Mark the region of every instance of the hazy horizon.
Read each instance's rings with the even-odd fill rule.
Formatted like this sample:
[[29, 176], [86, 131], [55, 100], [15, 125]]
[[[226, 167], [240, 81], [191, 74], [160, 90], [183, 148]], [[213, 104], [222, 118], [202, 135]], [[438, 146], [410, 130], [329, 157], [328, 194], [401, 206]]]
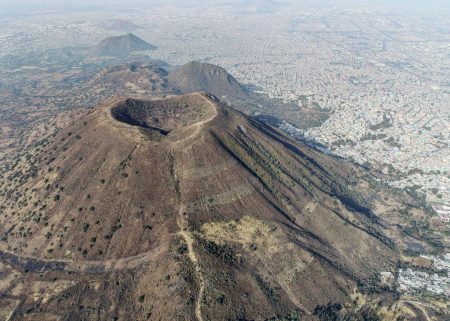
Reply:
[[47, 10], [51, 9], [64, 10], [82, 9], [97, 8], [108, 9], [107, 6], [120, 7], [137, 7], [159, 5], [182, 5], [186, 6], [199, 5], [203, 6], [223, 4], [226, 5], [265, 5], [294, 4], [301, 5], [303, 4], [316, 6], [329, 5], [351, 5], [355, 6], [364, 5], [371, 5], [373, 6], [391, 4], [389, 5], [414, 6], [418, 5], [435, 6], [443, 6], [450, 7], [450, 3], [445, 0], [415, 0], [411, 1], [399, 0], [390, 1], [386, 0], [369, 1], [367, 0], [354, 1], [342, 0], [322, 0], [318, 1], [304, 0], [299, 1], [285, 0], [255, 0], [251, 1], [235, 0], [208, 0], [206, 1], [192, 0], [131, 0], [127, 1], [123, 0], [82, 0], [78, 1], [68, 0], [24, 0], [20, 1], [2, 0], [0, 4], [3, 10], [28, 10], [43, 9]]

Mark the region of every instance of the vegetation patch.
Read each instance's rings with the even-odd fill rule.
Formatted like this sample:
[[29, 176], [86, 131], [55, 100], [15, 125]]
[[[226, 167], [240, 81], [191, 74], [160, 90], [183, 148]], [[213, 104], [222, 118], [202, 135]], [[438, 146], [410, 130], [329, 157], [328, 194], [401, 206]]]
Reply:
[[201, 232], [206, 239], [213, 241], [218, 244], [223, 244], [230, 241], [235, 241], [248, 246], [249, 248], [253, 245], [263, 243], [265, 239], [267, 239], [271, 230], [270, 226], [264, 222], [253, 217], [245, 216], [236, 222], [235, 220], [227, 222], [211, 222], [204, 224], [201, 228]]

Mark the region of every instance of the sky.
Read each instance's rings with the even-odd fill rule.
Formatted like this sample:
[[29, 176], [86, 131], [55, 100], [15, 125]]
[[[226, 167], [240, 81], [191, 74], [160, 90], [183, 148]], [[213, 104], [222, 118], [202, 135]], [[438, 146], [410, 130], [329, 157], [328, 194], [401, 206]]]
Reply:
[[257, 3], [268, 3], [273, 4], [287, 2], [300, 3], [302, 2], [314, 4], [340, 4], [344, 3], [350, 5], [353, 3], [382, 4], [392, 4], [412, 6], [417, 5], [429, 5], [450, 6], [450, 0], [355, 0], [273, 0], [0, 0], [0, 11], [27, 10], [65, 10], [90, 9], [94, 8], [103, 9], [125, 7], [136, 7], [157, 5], [164, 4], [191, 5], [200, 5], [202, 6], [221, 3], [233, 4], [254, 2]]

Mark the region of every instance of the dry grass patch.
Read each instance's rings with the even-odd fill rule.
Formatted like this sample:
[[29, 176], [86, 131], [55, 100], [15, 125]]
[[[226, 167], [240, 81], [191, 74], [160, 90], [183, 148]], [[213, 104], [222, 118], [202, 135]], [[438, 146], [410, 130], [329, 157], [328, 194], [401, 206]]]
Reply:
[[284, 233], [282, 229], [273, 224], [269, 224], [254, 217], [244, 216], [239, 221], [217, 222], [212, 222], [204, 224], [201, 228], [201, 237], [214, 242], [220, 245], [227, 243], [232, 244], [239, 244], [255, 259], [263, 263], [264, 270], [267, 270], [276, 275], [282, 285], [293, 281], [298, 273], [302, 271], [314, 260], [313, 256], [290, 241]]
[[207, 239], [221, 245], [227, 242], [237, 242], [249, 246], [253, 244], [258, 245], [267, 243], [271, 229], [268, 224], [267, 224], [262, 221], [250, 216], [245, 216], [238, 221], [220, 222], [211, 222], [204, 224], [201, 228], [202, 235]]

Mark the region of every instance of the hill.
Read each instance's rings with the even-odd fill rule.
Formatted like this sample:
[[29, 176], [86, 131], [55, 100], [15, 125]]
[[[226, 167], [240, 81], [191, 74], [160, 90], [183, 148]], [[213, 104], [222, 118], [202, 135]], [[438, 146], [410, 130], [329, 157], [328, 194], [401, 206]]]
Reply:
[[159, 95], [169, 93], [168, 86], [166, 66], [160, 62], [156, 61], [147, 63], [136, 62], [106, 67], [91, 77], [85, 82], [81, 84], [82, 92], [92, 92], [91, 96], [99, 99], [104, 98], [110, 98], [111, 95], [129, 97], [139, 97], [151, 95]]
[[156, 50], [157, 48], [131, 33], [125, 34], [127, 35], [113, 37], [109, 37], [101, 41], [98, 45], [91, 49], [89, 55], [94, 57], [105, 56], [127, 56], [131, 52], [135, 51]]
[[180, 90], [182, 93], [203, 92], [207, 92], [219, 97], [226, 96], [241, 98], [246, 96], [246, 89], [238, 83], [226, 70], [218, 66], [206, 63], [192, 62], [173, 69], [168, 76], [169, 85]]
[[385, 223], [383, 210], [372, 211], [395, 200], [389, 195], [368, 195], [373, 189], [360, 171], [346, 163], [291, 140], [272, 128], [223, 104], [212, 95], [196, 93], [189, 95], [158, 100], [113, 99], [88, 112], [49, 139], [43, 140], [1, 171], [5, 180], [0, 183], [1, 224], [0, 267], [4, 280], [10, 280], [4, 291], [2, 310], [12, 314], [10, 320], [82, 320], [143, 320], [325, 320], [328, 315], [338, 320], [362, 320], [362, 315], [377, 315], [377, 309], [394, 301], [396, 295], [380, 282], [380, 271], [394, 271], [399, 258], [394, 242], [397, 236], [395, 226]]

